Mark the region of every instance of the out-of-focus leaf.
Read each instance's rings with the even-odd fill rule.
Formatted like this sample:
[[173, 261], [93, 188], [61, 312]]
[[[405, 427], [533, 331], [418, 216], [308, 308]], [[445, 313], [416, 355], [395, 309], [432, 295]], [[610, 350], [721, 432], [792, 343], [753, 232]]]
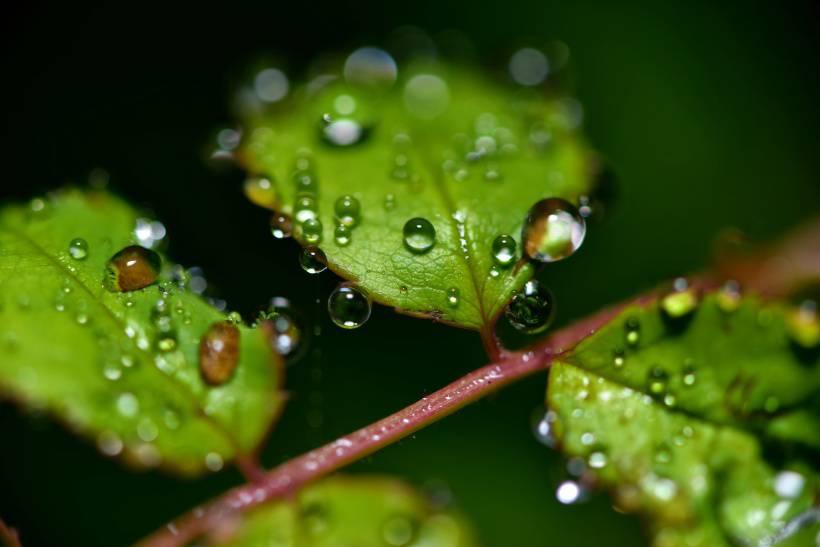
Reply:
[[364, 476], [360, 477], [334, 477], [303, 489], [293, 501], [270, 504], [238, 517], [212, 533], [207, 544], [212, 545], [242, 547], [339, 547], [346, 546], [369, 547], [469, 547], [475, 545], [471, 531], [462, 518], [451, 512], [436, 509], [427, 498], [403, 482], [385, 477]]
[[675, 306], [673, 300], [630, 306], [554, 366], [549, 377], [547, 423], [568, 455], [586, 459], [587, 477], [614, 489], [616, 507], [646, 514], [657, 546], [767, 545], [791, 521], [812, 508], [817, 499], [820, 434], [818, 349], [795, 344], [793, 310], [779, 303], [763, 303], [751, 296], [738, 301], [734, 292], [719, 291], [706, 297], [695, 309], [672, 320], [667, 310], [688, 310], [690, 305]]
[[[522, 255], [521, 229], [529, 208], [541, 199], [557, 196], [578, 205], [580, 197], [590, 192], [598, 162], [580, 136], [581, 105], [567, 96], [506, 87], [474, 70], [440, 64], [400, 67], [397, 80], [386, 89], [323, 76], [293, 90], [284, 100], [265, 106], [246, 99], [254, 96], [253, 89], [245, 89], [241, 106], [245, 139], [237, 156], [252, 176], [263, 178], [249, 181], [251, 199], [292, 217], [295, 235], [304, 243], [310, 242], [300, 218], [315, 214], [321, 224], [321, 246], [333, 271], [355, 281], [377, 301], [411, 314], [425, 316], [477, 330], [488, 324], [533, 272], [531, 265], [513, 265]], [[403, 228], [413, 218], [427, 219], [435, 229], [435, 245], [426, 253], [413, 253], [404, 243]], [[335, 209], [337, 200], [347, 194], [357, 199], [361, 209], [347, 242], [334, 236], [340, 217]], [[511, 235], [517, 243], [513, 260], [504, 268], [494, 262], [492, 248], [495, 238], [503, 234]], [[315, 201], [312, 214], [299, 209], [300, 197]], [[333, 146], [333, 140], [351, 143]]]
[[[208, 386], [199, 370], [200, 338], [212, 326], [227, 318], [184, 285], [185, 272], [164, 259], [156, 283], [125, 293], [105, 288], [113, 282], [106, 272], [107, 261], [120, 250], [134, 244], [150, 245], [165, 232], [163, 226], [144, 222], [135, 210], [108, 193], [67, 191], [33, 201], [29, 207], [11, 206], [0, 211], [0, 393], [32, 409], [50, 411], [75, 430], [95, 440], [103, 454], [122, 454], [137, 465], [162, 466], [187, 474], [216, 470], [237, 455], [254, 451], [282, 404], [280, 359], [270, 348], [264, 329], [238, 325], [238, 366], [222, 385]], [[171, 281], [173, 273], [184, 281]]]

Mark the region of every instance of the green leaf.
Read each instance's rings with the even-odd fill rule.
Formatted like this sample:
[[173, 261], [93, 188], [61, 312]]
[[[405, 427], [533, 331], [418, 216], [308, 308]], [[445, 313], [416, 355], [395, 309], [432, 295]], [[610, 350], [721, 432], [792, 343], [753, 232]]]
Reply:
[[[138, 243], [135, 228], [139, 213], [108, 193], [66, 191], [32, 201], [31, 207], [5, 207], [0, 216], [0, 393], [31, 408], [52, 412], [73, 429], [96, 440], [102, 452], [111, 455], [122, 453], [129, 461], [145, 466], [159, 465], [187, 474], [219, 469], [223, 462], [254, 450], [282, 405], [280, 359], [270, 348], [264, 329], [239, 326], [239, 364], [227, 382], [210, 388], [203, 380], [199, 368], [200, 337], [214, 324], [225, 321], [226, 316], [209, 305], [203, 298], [170, 280], [172, 272], [182, 271], [162, 257], [162, 267], [157, 283], [127, 293], [107, 289], [106, 262], [122, 248]], [[74, 258], [68, 249], [74, 238], [81, 238], [87, 243], [85, 258]]]
[[475, 545], [473, 535], [461, 517], [435, 508], [430, 501], [408, 485], [398, 480], [376, 476], [345, 477], [336, 476], [303, 489], [293, 501], [269, 504], [244, 515], [229, 530], [213, 532], [208, 545], [249, 547], [274, 545], [284, 547], [316, 547], [347, 546], [368, 547], [403, 546], [411, 547], [469, 547]]
[[[496, 278], [489, 273], [495, 265], [491, 249], [496, 236], [509, 234], [517, 241], [516, 260], [522, 256], [521, 228], [529, 208], [543, 198], [556, 197], [575, 203], [590, 191], [596, 160], [579, 133], [580, 106], [569, 97], [506, 87], [470, 68], [442, 65], [402, 67], [398, 80], [387, 90], [318, 78], [292, 92], [283, 102], [268, 106], [241, 102], [245, 139], [238, 158], [252, 175], [265, 177], [264, 190], [252, 179], [249, 183], [251, 200], [294, 217], [295, 234], [304, 243], [311, 243], [299, 226], [298, 198], [307, 194], [315, 198], [317, 215], [321, 223], [321, 244], [332, 270], [365, 288], [375, 300], [410, 314], [424, 316], [472, 329], [485, 327], [532, 274], [532, 265], [498, 267]], [[360, 202], [360, 221], [352, 228], [348, 245], [340, 245], [334, 237], [336, 200], [350, 194]], [[427, 253], [415, 254], [404, 245], [404, 224], [416, 217], [427, 219], [435, 228], [435, 244]], [[346, 137], [361, 129], [362, 141], [345, 147], [327, 144], [325, 114], [348, 125]], [[308, 173], [314, 184], [300, 184], [298, 179]], [[242, 96], [253, 95], [249, 88]]]
[[788, 523], [812, 507], [820, 481], [817, 468], [820, 430], [818, 390], [820, 379], [817, 348], [799, 348], [790, 334], [791, 312], [787, 307], [745, 296], [737, 307], [726, 293], [710, 294], [688, 313], [667, 298], [665, 309], [678, 313], [676, 320], [661, 312], [659, 301], [627, 307], [612, 321], [584, 341], [551, 369], [548, 391], [551, 426], [567, 455], [584, 458], [593, 477], [615, 490], [616, 507], [647, 514], [656, 546], [766, 545]]

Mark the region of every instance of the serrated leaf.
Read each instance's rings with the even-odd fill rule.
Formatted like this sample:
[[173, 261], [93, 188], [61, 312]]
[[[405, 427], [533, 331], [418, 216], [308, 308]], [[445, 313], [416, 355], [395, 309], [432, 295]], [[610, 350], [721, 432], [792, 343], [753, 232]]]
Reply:
[[818, 353], [797, 349], [789, 335], [787, 307], [746, 297], [734, 311], [722, 304], [721, 295], [710, 294], [695, 309], [693, 315], [672, 320], [662, 315], [657, 300], [645, 306], [630, 306], [551, 368], [547, 399], [554, 418], [553, 429], [568, 455], [585, 458], [594, 477], [615, 490], [616, 503], [621, 509], [646, 513], [657, 546], [769, 545], [786, 524], [812, 508], [820, 481], [817, 468], [820, 426]]
[[462, 518], [448, 511], [436, 509], [431, 502], [410, 486], [398, 480], [377, 476], [343, 477], [336, 476], [303, 489], [294, 500], [265, 505], [239, 517], [237, 521], [212, 534], [208, 544], [216, 546], [259, 547], [274, 545], [284, 547], [320, 547], [343, 546], [372, 547], [396, 546], [417, 547], [469, 547], [475, 545], [472, 533]]
[[[398, 81], [387, 91], [317, 78], [274, 106], [243, 107], [245, 140], [238, 157], [251, 174], [265, 177], [274, 184], [266, 205], [297, 218], [296, 202], [304, 187], [293, 179], [297, 165], [309, 164], [318, 186], [313, 189], [321, 228], [321, 244], [332, 270], [364, 287], [376, 301], [415, 315], [425, 316], [477, 330], [490, 323], [517, 289], [533, 274], [532, 266], [498, 268], [498, 276], [489, 275], [495, 264], [490, 250], [496, 236], [510, 234], [517, 242], [516, 259], [522, 256], [521, 228], [529, 208], [543, 198], [558, 197], [577, 204], [580, 196], [589, 193], [596, 161], [579, 133], [579, 105], [567, 97], [506, 88], [474, 70], [455, 66], [436, 65], [401, 69]], [[334, 238], [336, 199], [351, 194], [361, 205], [360, 220], [351, 232], [349, 245], [339, 245]], [[418, 217], [427, 219], [435, 229], [435, 246], [425, 254], [415, 254], [406, 248], [402, 234], [406, 221]], [[328, 145], [323, 115], [360, 124], [343, 128], [351, 140], [361, 134], [361, 142], [346, 146]], [[436, 93], [443, 94], [442, 103], [436, 105]], [[264, 203], [266, 198], [256, 195], [256, 203]]]
[[[96, 440], [102, 452], [111, 455], [122, 453], [129, 461], [146, 466], [159, 465], [188, 474], [217, 469], [238, 455], [253, 451], [282, 405], [280, 358], [271, 350], [263, 329], [239, 326], [239, 363], [229, 381], [211, 388], [203, 382], [199, 368], [200, 338], [210, 326], [227, 318], [194, 293], [169, 281], [173, 265], [164, 258], [158, 283], [131, 292], [113, 292], [104, 287], [107, 260], [124, 247], [139, 243], [135, 231], [138, 213], [122, 201], [106, 193], [67, 191], [33, 201], [31, 207], [5, 207], [0, 216], [0, 393], [34, 409], [49, 411], [75, 430]], [[69, 253], [69, 244], [77, 237], [87, 242], [87, 257], [78, 260]], [[156, 307], [161, 300], [165, 310]]]

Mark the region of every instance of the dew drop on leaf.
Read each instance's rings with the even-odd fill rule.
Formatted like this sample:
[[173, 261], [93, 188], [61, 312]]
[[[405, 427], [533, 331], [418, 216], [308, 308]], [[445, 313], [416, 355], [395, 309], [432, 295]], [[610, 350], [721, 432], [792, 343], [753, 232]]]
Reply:
[[354, 285], [349, 283], [343, 283], [336, 288], [329, 296], [327, 306], [330, 318], [337, 326], [347, 329], [354, 329], [360, 327], [369, 319], [371, 312], [371, 303], [369, 298], [365, 292]]
[[818, 317], [817, 303], [813, 300], [804, 300], [800, 305], [789, 311], [787, 318], [787, 331], [792, 341], [801, 348], [809, 350], [816, 348], [820, 343], [820, 317]]
[[126, 292], [138, 290], [148, 286], [156, 282], [158, 277], [161, 265], [160, 256], [152, 250], [135, 245], [126, 247], [111, 257], [106, 265], [105, 287], [112, 292]]
[[342, 224], [336, 226], [334, 230], [334, 242], [339, 246], [346, 246], [350, 244], [352, 237], [352, 230], [346, 226]]
[[727, 280], [716, 294], [716, 303], [719, 309], [726, 314], [730, 314], [737, 310], [740, 305], [742, 296], [741, 288], [738, 282], [733, 280]]
[[616, 349], [613, 353], [613, 366], [617, 368], [623, 367], [625, 362], [624, 351], [621, 349]]
[[352, 227], [358, 224], [360, 216], [360, 204], [358, 199], [351, 195], [345, 195], [338, 198], [335, 203], [334, 208], [335, 216], [338, 223], [345, 226]]
[[364, 142], [368, 137], [370, 133], [370, 128], [364, 126], [356, 120], [347, 117], [339, 118], [335, 118], [329, 114], [325, 114], [322, 119], [323, 123], [321, 134], [324, 142], [332, 146], [342, 148], [349, 147]]
[[625, 323], [625, 339], [628, 346], [633, 347], [637, 346], [640, 340], [640, 321], [635, 317], [629, 317]]
[[294, 211], [296, 222], [303, 223], [308, 220], [316, 219], [318, 207], [315, 197], [313, 195], [304, 193], [297, 196]]
[[505, 315], [508, 321], [518, 330], [528, 334], [534, 334], [542, 332], [548, 328], [554, 316], [555, 308], [552, 293], [537, 280], [533, 279], [526, 282], [522, 290], [515, 294], [505, 310]]
[[386, 194], [383, 202], [383, 206], [386, 211], [391, 211], [396, 207], [396, 202], [395, 195], [391, 193]]
[[202, 377], [208, 385], [220, 385], [226, 382], [233, 374], [238, 364], [240, 332], [236, 326], [226, 321], [221, 321], [211, 325], [201, 337], [199, 347], [199, 366]]
[[699, 295], [697, 290], [691, 286], [686, 278], [680, 277], [674, 280], [672, 290], [663, 296], [660, 301], [660, 308], [666, 320], [674, 322], [688, 318], [697, 308], [699, 301]]
[[422, 254], [428, 252], [434, 247], [436, 234], [434, 227], [427, 219], [417, 217], [409, 220], [405, 223], [403, 230], [403, 234], [405, 246], [412, 252], [418, 254]]
[[309, 218], [300, 224], [302, 240], [310, 244], [316, 244], [321, 243], [323, 227], [321, 221], [317, 218]]
[[139, 403], [137, 398], [134, 394], [126, 392], [119, 395], [116, 402], [117, 411], [124, 417], [135, 417], [139, 410]]
[[413, 540], [416, 533], [416, 529], [417, 525], [410, 519], [404, 516], [399, 515], [388, 518], [382, 526], [382, 535], [386, 544], [392, 547], [403, 547], [410, 544]]
[[87, 257], [88, 253], [88, 244], [86, 240], [82, 238], [77, 238], [70, 240], [68, 252], [71, 257], [76, 260], [83, 260]]
[[509, 235], [503, 234], [496, 237], [492, 245], [492, 255], [495, 263], [503, 267], [511, 264], [515, 261], [516, 245], [516, 241]]
[[300, 265], [304, 271], [310, 274], [317, 274], [327, 270], [327, 261], [325, 253], [318, 247], [311, 245], [305, 248], [304, 248], [300, 256]]
[[458, 307], [460, 299], [460, 290], [456, 287], [451, 287], [447, 292], [447, 303], [449, 307], [454, 308]]
[[277, 203], [277, 195], [275, 187], [269, 178], [261, 177], [251, 177], [246, 179], [243, 185], [243, 190], [246, 197], [253, 203], [261, 207], [270, 208], [274, 208]]
[[289, 238], [292, 234], [292, 219], [286, 215], [276, 213], [271, 220], [271, 234], [277, 239], [282, 239]]
[[668, 386], [669, 376], [668, 372], [661, 367], [656, 366], [649, 370], [647, 381], [647, 388], [650, 394], [657, 396], [662, 396], [666, 394]]
[[532, 259], [546, 263], [558, 261], [571, 256], [581, 245], [585, 237], [586, 227], [585, 221], [576, 208], [566, 201], [559, 198], [548, 198], [538, 202], [529, 210], [522, 229], [522, 239], [525, 253]]

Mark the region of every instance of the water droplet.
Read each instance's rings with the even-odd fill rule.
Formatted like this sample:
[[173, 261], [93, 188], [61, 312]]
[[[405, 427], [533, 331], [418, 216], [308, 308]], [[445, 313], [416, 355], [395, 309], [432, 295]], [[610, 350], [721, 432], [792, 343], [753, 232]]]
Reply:
[[537, 440], [541, 443], [550, 448], [555, 448], [557, 441], [555, 434], [555, 430], [558, 417], [554, 411], [550, 410], [544, 412], [543, 408], [534, 414], [533, 427], [533, 432]]
[[153, 248], [165, 238], [166, 234], [166, 228], [161, 222], [144, 218], [138, 218], [135, 224], [134, 235], [140, 245], [147, 248]]
[[537, 203], [530, 209], [525, 220], [521, 238], [524, 243], [524, 250], [529, 257], [535, 260], [546, 263], [561, 260], [570, 256], [580, 247], [584, 239], [586, 230], [585, 221], [574, 206], [561, 198], [548, 198]]
[[495, 265], [491, 266], [491, 267], [488, 272], [490, 277], [494, 279], [500, 277], [501, 273], [500, 269]]
[[68, 251], [71, 257], [76, 260], [83, 260], [87, 257], [88, 253], [88, 244], [86, 240], [82, 238], [76, 238], [71, 240]]
[[199, 365], [201, 374], [205, 382], [210, 385], [220, 385], [226, 382], [233, 374], [238, 364], [240, 331], [237, 327], [225, 321], [212, 324], [200, 339], [199, 352]]
[[113, 381], [120, 379], [122, 375], [122, 370], [117, 362], [106, 362], [103, 367], [103, 374], [106, 379]]
[[334, 230], [334, 239], [335, 243], [339, 246], [346, 246], [350, 244], [352, 237], [352, 230], [348, 227], [344, 225], [340, 224]]
[[459, 289], [455, 287], [451, 287], [447, 292], [447, 303], [449, 307], [454, 308], [458, 307], [460, 299], [460, 293]]
[[160, 256], [155, 252], [140, 246], [135, 245], [126, 247], [111, 257], [106, 264], [105, 287], [111, 291], [127, 292], [141, 289], [156, 282], [159, 274], [161, 263]]
[[316, 244], [321, 243], [323, 227], [321, 221], [317, 218], [309, 218], [300, 224], [302, 240], [310, 244]]
[[613, 366], [616, 368], [622, 368], [625, 362], [624, 351], [621, 349], [616, 349], [613, 353]]
[[792, 341], [797, 345], [804, 349], [811, 350], [820, 345], [820, 318], [818, 315], [817, 305], [815, 301], [811, 300], [804, 300], [799, 306], [793, 309], [788, 312], [786, 324], [788, 333]]
[[424, 218], [417, 217], [409, 220], [404, 224], [403, 233], [405, 246], [412, 252], [418, 254], [426, 253], [434, 247], [436, 233], [432, 224]]
[[635, 317], [630, 317], [625, 322], [625, 335], [626, 343], [631, 347], [637, 346], [640, 340], [640, 321]]
[[599, 451], [595, 451], [589, 455], [587, 463], [590, 468], [595, 469], [599, 469], [603, 468], [607, 465], [608, 461], [607, 455], [603, 452]]
[[541, 333], [548, 328], [554, 316], [554, 308], [553, 297], [550, 291], [533, 278], [525, 284], [522, 290], [515, 294], [505, 310], [505, 315], [507, 319], [516, 329], [529, 334]]
[[496, 237], [492, 245], [492, 255], [496, 263], [500, 266], [507, 266], [511, 264], [515, 261], [516, 243], [512, 236], [503, 234]]
[[449, 104], [450, 98], [449, 88], [446, 82], [438, 76], [430, 74], [418, 74], [409, 79], [405, 85], [403, 96], [405, 106], [411, 114], [421, 118], [430, 119], [435, 118], [444, 113]]
[[667, 371], [661, 367], [656, 366], [649, 371], [647, 383], [647, 388], [650, 394], [657, 396], [662, 396], [666, 394], [668, 386], [669, 375]]
[[394, 194], [386, 194], [383, 202], [383, 206], [386, 211], [391, 211], [395, 208], [396, 204], [396, 200]]
[[297, 222], [302, 223], [308, 220], [315, 219], [317, 216], [318, 206], [314, 195], [302, 193], [303, 194], [298, 195], [294, 207], [295, 218]]
[[556, 490], [556, 499], [561, 503], [567, 505], [581, 502], [585, 500], [587, 496], [587, 492], [580, 483], [572, 480], [568, 480], [561, 483]]
[[516, 83], [526, 86], [535, 86], [543, 82], [546, 78], [549, 72], [549, 64], [546, 56], [540, 51], [536, 49], [527, 47], [521, 49], [514, 53], [510, 60], [508, 68], [511, 76]]
[[696, 384], [697, 378], [696, 373], [696, 369], [691, 359], [687, 359], [684, 363], [684, 366], [682, 370], [682, 381], [683, 385], [690, 387]]
[[327, 270], [327, 260], [324, 252], [318, 247], [312, 245], [303, 249], [303, 250], [300, 256], [300, 264], [303, 270], [310, 274], [317, 274]]
[[716, 294], [716, 302], [719, 309], [727, 314], [732, 313], [738, 309], [740, 305], [742, 297], [742, 293], [740, 285], [737, 281], [731, 280], [727, 280]]
[[278, 239], [282, 239], [289, 238], [292, 234], [292, 222], [291, 218], [283, 214], [274, 214], [271, 220], [271, 232], [274, 237]]
[[417, 526], [415, 522], [404, 516], [394, 516], [386, 520], [382, 527], [382, 535], [384, 540], [389, 546], [398, 547], [403, 547], [410, 544], [413, 540], [416, 533]]
[[800, 496], [806, 482], [805, 476], [797, 472], [788, 470], [779, 472], [774, 479], [774, 489], [778, 496], [788, 499], [794, 499]]
[[269, 332], [269, 339], [272, 346], [280, 355], [286, 356], [290, 356], [294, 355], [298, 347], [302, 336], [301, 330], [291, 314], [288, 301], [286, 301], [274, 306], [272, 310], [267, 317], [271, 325], [271, 329]]
[[659, 304], [665, 319], [674, 322], [690, 317], [697, 307], [699, 302], [699, 295], [697, 290], [691, 286], [686, 278], [680, 277], [673, 282], [672, 290], [662, 297]]
[[255, 93], [259, 100], [265, 103], [272, 103], [280, 101], [288, 94], [289, 88], [289, 82], [287, 77], [284, 72], [276, 68], [271, 67], [260, 71], [254, 78], [253, 87]]
[[352, 227], [358, 224], [360, 216], [360, 204], [358, 199], [351, 195], [345, 195], [338, 198], [335, 203], [334, 209], [337, 222], [341, 225]]
[[356, 120], [349, 118], [335, 118], [326, 113], [323, 117], [323, 124], [321, 132], [324, 142], [335, 147], [348, 147], [362, 143], [369, 137], [370, 132], [370, 128], [364, 126]]
[[261, 207], [272, 209], [276, 207], [278, 199], [277, 193], [274, 185], [269, 178], [261, 177], [251, 177], [246, 179], [243, 185], [243, 190], [246, 197], [253, 203]]
[[217, 472], [221, 470], [224, 464], [223, 459], [221, 455], [215, 452], [209, 452], [205, 457], [205, 464], [208, 469], [213, 472]]
[[381, 49], [373, 47], [363, 47], [350, 54], [344, 64], [343, 74], [346, 80], [350, 83], [361, 85], [378, 86], [388, 87], [393, 84], [397, 76], [397, 67], [396, 63], [389, 53]]
[[369, 298], [365, 292], [352, 284], [348, 283], [343, 283], [336, 288], [329, 296], [327, 307], [331, 320], [338, 326], [347, 329], [354, 329], [360, 327], [369, 319], [371, 312], [371, 303]]
[[137, 433], [140, 439], [146, 442], [150, 442], [156, 439], [159, 433], [157, 425], [148, 417], [144, 417], [139, 422], [137, 426]]
[[118, 455], [121, 453], [124, 446], [122, 441], [118, 435], [114, 432], [109, 430], [105, 430], [99, 434], [97, 441], [97, 445], [99, 449], [104, 455], [113, 457]]
[[292, 174], [291, 177], [296, 189], [297, 194], [302, 194], [314, 196], [318, 193], [318, 179], [312, 165], [307, 157], [302, 157], [297, 160], [297, 167]]
[[134, 417], [138, 413], [139, 405], [137, 398], [133, 393], [123, 393], [118, 396], [116, 403], [117, 412], [126, 417]]

